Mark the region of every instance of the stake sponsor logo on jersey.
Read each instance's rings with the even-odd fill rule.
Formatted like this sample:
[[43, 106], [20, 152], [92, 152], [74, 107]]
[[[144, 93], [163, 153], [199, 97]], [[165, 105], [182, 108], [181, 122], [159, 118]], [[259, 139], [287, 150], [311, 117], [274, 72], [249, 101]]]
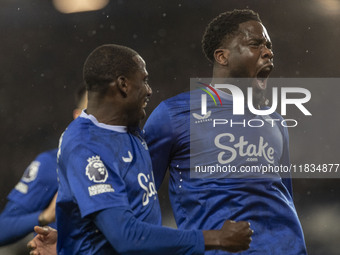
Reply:
[[143, 173], [139, 173], [137, 178], [138, 180], [138, 182], [141, 188], [145, 191], [143, 195], [142, 202], [143, 206], [144, 206], [148, 205], [151, 197], [154, 197], [154, 200], [158, 199], [156, 195], [157, 193], [154, 182], [154, 178], [153, 173], [150, 177], [150, 174], [146, 175]]
[[239, 137], [238, 142], [234, 135], [230, 133], [223, 133], [216, 136], [214, 142], [216, 147], [222, 150], [218, 155], [217, 159], [220, 164], [229, 164], [234, 161], [237, 157], [241, 157], [246, 158], [246, 161], [258, 161], [258, 158], [262, 157], [270, 164], [274, 164], [274, 155], [275, 151], [273, 147], [269, 146], [268, 142], [265, 141], [264, 137], [260, 136], [257, 144], [253, 144], [246, 140], [244, 136]]

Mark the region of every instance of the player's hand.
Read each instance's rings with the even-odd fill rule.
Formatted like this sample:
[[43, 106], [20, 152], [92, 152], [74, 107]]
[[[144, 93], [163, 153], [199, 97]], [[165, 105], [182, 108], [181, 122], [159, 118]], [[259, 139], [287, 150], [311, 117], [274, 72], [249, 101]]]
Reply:
[[237, 252], [249, 249], [249, 246], [252, 239], [251, 238], [252, 233], [253, 235], [253, 230], [251, 230], [249, 222], [243, 221], [238, 222], [227, 220], [225, 222], [220, 230], [221, 234], [221, 246], [222, 246], [224, 250], [231, 252]]
[[224, 224], [220, 230], [213, 230], [203, 231], [203, 234], [205, 242], [205, 246], [206, 250], [217, 249], [224, 250], [230, 252], [238, 252], [243, 251], [248, 249], [251, 241], [251, 235], [253, 234], [253, 230], [250, 229], [250, 223], [243, 221], [237, 222], [228, 220], [224, 222]]
[[57, 192], [51, 201], [48, 207], [43, 211], [41, 213], [39, 216], [39, 224], [42, 226], [49, 225], [47, 224], [51, 223], [55, 221], [55, 210], [56, 206]]
[[54, 229], [50, 227], [42, 227], [36, 226], [35, 225], [34, 230], [37, 234], [32, 240], [28, 242], [27, 247], [30, 251], [29, 255], [57, 255], [56, 247], [57, 241], [57, 231]]

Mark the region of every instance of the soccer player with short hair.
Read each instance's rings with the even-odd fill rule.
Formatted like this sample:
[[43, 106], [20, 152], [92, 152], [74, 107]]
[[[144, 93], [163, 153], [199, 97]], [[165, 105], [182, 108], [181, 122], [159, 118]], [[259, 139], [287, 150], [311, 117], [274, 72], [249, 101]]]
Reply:
[[[61, 136], [58, 153], [58, 168], [59, 186], [56, 210], [58, 234], [57, 249], [58, 254], [203, 254], [206, 249], [222, 249], [234, 252], [248, 249], [252, 232], [247, 222], [236, 222], [226, 221], [219, 230], [178, 230], [161, 226], [161, 216], [157, 192], [155, 187], [151, 160], [147, 146], [138, 127], [140, 120], [145, 117], [145, 108], [152, 91], [148, 84], [148, 75], [144, 61], [138, 53], [127, 47], [111, 44], [98, 47], [89, 55], [84, 65], [84, 77], [88, 93], [88, 106], [77, 119], [72, 122]], [[40, 234], [28, 245], [31, 250], [30, 254], [55, 254], [55, 249], [52, 236], [56, 237], [56, 232], [39, 232], [45, 230], [37, 229]], [[41, 246], [41, 242], [46, 242], [46, 238], [52, 241]]]
[[[263, 255], [267, 254], [294, 255], [307, 254], [302, 229], [293, 203], [291, 179], [282, 177], [278, 174], [264, 175], [262, 179], [247, 173], [237, 177], [232, 173], [214, 178], [190, 178], [190, 163], [200, 165], [215, 165], [219, 163], [217, 155], [221, 155], [221, 160], [226, 166], [231, 165], [238, 169], [245, 166], [278, 165], [289, 165], [288, 129], [277, 124], [272, 127], [266, 121], [272, 119], [283, 119], [279, 114], [274, 113], [269, 116], [255, 116], [246, 107], [244, 116], [233, 116], [233, 96], [228, 91], [216, 90], [224, 104], [215, 108], [214, 103], [208, 103], [209, 117], [201, 116], [204, 121], [199, 121], [194, 117], [200, 115], [201, 90], [190, 92], [183, 93], [164, 101], [152, 112], [145, 125], [146, 139], [151, 155], [156, 185], [159, 189], [168, 168], [170, 172], [169, 195], [178, 229], [219, 229], [226, 219], [249, 221], [254, 231], [250, 248], [241, 254]], [[235, 82], [240, 81], [239, 85], [243, 91], [250, 85], [253, 89], [253, 103], [258, 110], [264, 108], [267, 79], [273, 67], [273, 54], [271, 40], [257, 13], [250, 10], [235, 10], [222, 13], [209, 23], [203, 36], [202, 45], [204, 53], [213, 64], [213, 75], [211, 84], [228, 82], [231, 77]], [[239, 123], [255, 119], [264, 121], [264, 127], [237, 126], [218, 125], [213, 128], [210, 118], [234, 120]], [[224, 251], [207, 251], [206, 254], [230, 254]], [[190, 154], [192, 148], [196, 153]], [[246, 81], [252, 83], [241, 84]]]

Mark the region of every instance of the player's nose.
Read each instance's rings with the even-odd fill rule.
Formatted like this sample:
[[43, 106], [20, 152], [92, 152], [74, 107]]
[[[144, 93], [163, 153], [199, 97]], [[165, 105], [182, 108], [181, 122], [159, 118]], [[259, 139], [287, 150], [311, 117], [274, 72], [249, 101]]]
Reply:
[[152, 90], [149, 84], [146, 85], [147, 92], [147, 96], [150, 97], [152, 94]]
[[262, 58], [268, 58], [272, 60], [274, 56], [274, 54], [272, 50], [272, 49], [269, 48], [265, 46], [262, 48]]

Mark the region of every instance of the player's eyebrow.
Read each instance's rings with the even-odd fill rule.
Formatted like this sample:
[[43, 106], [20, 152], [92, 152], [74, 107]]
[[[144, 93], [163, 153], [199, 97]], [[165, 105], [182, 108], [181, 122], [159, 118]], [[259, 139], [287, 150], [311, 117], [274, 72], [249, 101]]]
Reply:
[[263, 37], [259, 37], [255, 35], [250, 34], [252, 35], [249, 36], [248, 42], [253, 41], [254, 41], [260, 44], [265, 44], [268, 49], [271, 49], [272, 47], [272, 43], [271, 41], [266, 39], [266, 38], [262, 36]]

